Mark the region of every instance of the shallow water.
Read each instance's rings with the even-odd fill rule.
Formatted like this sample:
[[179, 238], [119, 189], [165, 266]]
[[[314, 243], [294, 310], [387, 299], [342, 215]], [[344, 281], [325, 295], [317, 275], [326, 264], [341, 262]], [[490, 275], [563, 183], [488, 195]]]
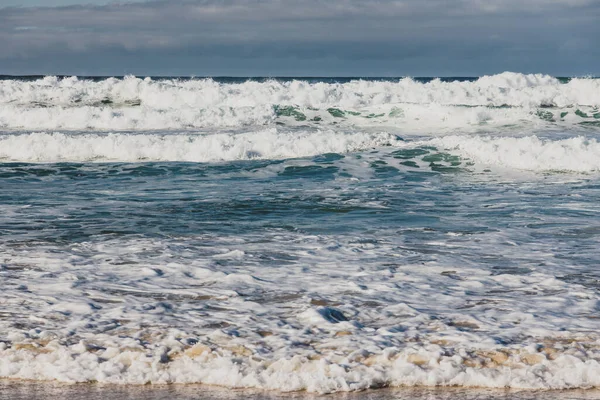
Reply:
[[111, 398], [122, 399], [166, 400], [174, 398], [180, 400], [223, 399], [241, 399], [264, 400], [278, 399], [303, 400], [314, 400], [326, 398], [340, 400], [388, 400], [392, 399], [429, 400], [459, 399], [466, 400], [544, 400], [549, 399], [572, 400], [595, 400], [600, 398], [600, 392], [593, 390], [541, 391], [469, 388], [400, 388], [341, 393], [325, 396], [303, 392], [283, 393], [244, 389], [233, 390], [216, 387], [196, 385], [165, 385], [141, 386], [81, 384], [70, 385], [51, 383], [8, 381], [0, 381], [0, 399], [12, 400], [61, 399], [77, 400], [84, 399], [90, 400]]

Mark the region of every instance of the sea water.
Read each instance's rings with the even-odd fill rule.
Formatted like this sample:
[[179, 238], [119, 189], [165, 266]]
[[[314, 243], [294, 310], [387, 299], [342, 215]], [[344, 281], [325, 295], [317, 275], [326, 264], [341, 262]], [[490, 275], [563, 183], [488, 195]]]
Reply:
[[400, 385], [440, 385], [550, 389], [600, 387], [600, 80], [588, 78], [558, 79], [547, 75], [504, 74], [467, 79], [228, 79], [26, 77], [0, 79], [0, 377], [69, 382], [143, 383], [200, 383], [237, 387], [331, 392]]

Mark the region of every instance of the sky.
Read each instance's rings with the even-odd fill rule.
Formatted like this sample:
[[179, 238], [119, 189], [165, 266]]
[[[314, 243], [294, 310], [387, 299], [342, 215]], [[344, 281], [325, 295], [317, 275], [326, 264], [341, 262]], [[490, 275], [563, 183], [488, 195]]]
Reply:
[[24, 75], [28, 74], [186, 76], [477, 76], [509, 71], [567, 76], [600, 75], [600, 0], [268, 0], [167, 0], [145, 1], [73, 0], [0, 0], [0, 74]]

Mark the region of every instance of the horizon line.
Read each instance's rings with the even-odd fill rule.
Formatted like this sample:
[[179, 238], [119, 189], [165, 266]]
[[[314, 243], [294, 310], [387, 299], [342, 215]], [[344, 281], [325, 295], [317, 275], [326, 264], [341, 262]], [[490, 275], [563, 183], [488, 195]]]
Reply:
[[[185, 75], [165, 75], [159, 74], [155, 75], [149, 74], [126, 74], [122, 75], [112, 74], [100, 74], [96, 75], [82, 74], [0, 74], [0, 78], [22, 78], [55, 77], [63, 78], [67, 77], [88, 78], [124, 78], [130, 76], [138, 78], [176, 78], [199, 79], [334, 79], [338, 78], [343, 79], [402, 79], [406, 78], [417, 79], [475, 79], [487, 76], [499, 75], [503, 73], [476, 75], [438, 75], [424, 76], [402, 75], [394, 76], [390, 75], [386, 76], [376, 75], [195, 75], [191, 74]], [[542, 73], [520, 73], [524, 75], [547, 75], [559, 79], [572, 79], [576, 78], [599, 79], [600, 75], [554, 75]], [[508, 73], [513, 71], [504, 71]]]

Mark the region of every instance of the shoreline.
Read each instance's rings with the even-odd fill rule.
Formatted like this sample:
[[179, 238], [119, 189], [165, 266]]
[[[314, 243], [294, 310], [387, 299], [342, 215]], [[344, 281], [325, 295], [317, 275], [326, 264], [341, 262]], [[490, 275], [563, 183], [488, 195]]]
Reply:
[[329, 394], [322, 394], [302, 392], [282, 392], [252, 389], [234, 389], [216, 386], [195, 384], [145, 385], [123, 385], [88, 383], [69, 384], [51, 381], [31, 381], [0, 378], [0, 400], [34, 400], [39, 399], [70, 400], [132, 399], [155, 400], [190, 400], [194, 399], [219, 400], [273, 400], [277, 399], [294, 400], [311, 400], [328, 398], [334, 400], [377, 400], [400, 399], [423, 400], [457, 400], [506, 400], [510, 399], [527, 400], [571, 399], [592, 400], [600, 400], [600, 389], [540, 390], [495, 389], [450, 387], [405, 387], [374, 389], [357, 392], [340, 392]]

